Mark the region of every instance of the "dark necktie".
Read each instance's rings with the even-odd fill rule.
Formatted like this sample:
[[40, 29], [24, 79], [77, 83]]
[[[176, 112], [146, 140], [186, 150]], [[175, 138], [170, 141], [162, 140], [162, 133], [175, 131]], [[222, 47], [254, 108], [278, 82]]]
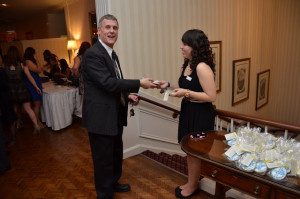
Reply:
[[[112, 51], [112, 59], [116, 75], [118, 79], [122, 79], [121, 72], [118, 66], [117, 65], [117, 60], [118, 58], [115, 52], [116, 51]], [[124, 107], [125, 105], [125, 100], [123, 92], [121, 92], [121, 102]]]
[[112, 55], [113, 63], [116, 75], [118, 79], [122, 79], [120, 70], [118, 66], [117, 65], [117, 61], [118, 57], [115, 52], [116, 51], [112, 51]]

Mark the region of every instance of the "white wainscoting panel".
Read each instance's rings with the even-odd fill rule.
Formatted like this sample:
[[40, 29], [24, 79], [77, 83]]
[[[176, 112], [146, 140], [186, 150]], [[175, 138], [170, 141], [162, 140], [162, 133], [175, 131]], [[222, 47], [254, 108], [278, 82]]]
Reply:
[[[184, 156], [185, 154], [181, 149], [177, 141], [178, 123], [178, 117], [174, 119], [172, 116], [173, 112], [141, 100], [138, 106], [133, 107], [135, 111], [135, 117], [128, 117], [128, 126], [124, 128], [123, 138], [124, 146], [124, 158], [126, 158], [140, 153], [146, 150], [150, 150], [156, 153], [164, 152], [170, 154], [178, 154]], [[139, 95], [145, 97], [153, 101], [170, 107], [176, 110], [179, 110], [179, 107], [173, 104], [168, 101], [164, 101], [160, 98], [159, 100], [160, 94], [156, 97], [152, 96], [140, 91]]]
[[152, 139], [165, 142], [177, 144], [178, 143], [177, 138], [178, 124], [178, 120], [173, 119], [172, 117], [161, 114], [142, 107], [139, 108], [140, 123], [139, 121], [140, 128], [139, 126], [140, 132], [140, 137]]

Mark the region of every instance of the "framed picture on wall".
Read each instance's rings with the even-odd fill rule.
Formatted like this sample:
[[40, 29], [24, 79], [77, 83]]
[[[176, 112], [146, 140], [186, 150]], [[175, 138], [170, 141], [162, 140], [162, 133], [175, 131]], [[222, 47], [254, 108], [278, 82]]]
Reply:
[[216, 91], [219, 92], [221, 91], [221, 77], [222, 59], [222, 41], [212, 41], [211, 40], [210, 45], [212, 49], [213, 58], [215, 65], [215, 77]]
[[233, 63], [233, 73], [232, 92], [232, 106], [233, 106], [248, 99], [249, 97], [249, 93], [250, 73], [250, 58], [246, 58], [244, 59], [234, 60]]
[[257, 84], [256, 101], [256, 110], [257, 110], [262, 107], [268, 103], [269, 88], [270, 74], [270, 69], [266, 70], [257, 74]]
[[91, 40], [93, 40], [94, 35], [97, 35], [97, 24], [96, 13], [95, 11], [91, 11], [90, 13], [89, 11], [89, 18], [90, 32]]

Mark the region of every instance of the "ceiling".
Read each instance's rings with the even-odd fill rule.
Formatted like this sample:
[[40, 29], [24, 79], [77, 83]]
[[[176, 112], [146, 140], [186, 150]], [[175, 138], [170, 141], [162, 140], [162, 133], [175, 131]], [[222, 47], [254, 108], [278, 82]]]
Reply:
[[52, 13], [57, 12], [63, 10], [64, 6], [71, 3], [72, 2], [76, 0], [0, 0], [0, 4], [6, 3], [8, 5], [5, 7], [1, 5], [0, 6], [0, 24], [2, 25], [7, 24], [11, 24], [21, 20], [29, 17], [38, 13], [46, 11]]

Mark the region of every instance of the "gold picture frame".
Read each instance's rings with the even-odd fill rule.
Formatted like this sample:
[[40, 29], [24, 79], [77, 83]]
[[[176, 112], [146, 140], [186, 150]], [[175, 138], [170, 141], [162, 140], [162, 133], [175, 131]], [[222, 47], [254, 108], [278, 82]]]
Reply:
[[97, 24], [96, 13], [95, 11], [91, 11], [90, 13], [89, 11], [89, 18], [90, 32], [91, 42], [94, 36], [95, 35], [96, 35], [98, 30], [97, 29]]
[[246, 100], [249, 98], [249, 93], [250, 73], [250, 65], [251, 61], [250, 58], [246, 58], [244, 59], [234, 60], [233, 63], [233, 72], [232, 91], [232, 106], [233, 106]]
[[256, 101], [256, 105], [255, 109], [257, 110], [264, 106], [268, 103], [269, 90], [270, 74], [270, 69], [263, 71], [257, 74], [257, 84]]
[[212, 50], [213, 58], [213, 60], [215, 64], [215, 78], [216, 90], [218, 94], [221, 90], [221, 83], [222, 65], [222, 41], [210, 41], [210, 46]]

